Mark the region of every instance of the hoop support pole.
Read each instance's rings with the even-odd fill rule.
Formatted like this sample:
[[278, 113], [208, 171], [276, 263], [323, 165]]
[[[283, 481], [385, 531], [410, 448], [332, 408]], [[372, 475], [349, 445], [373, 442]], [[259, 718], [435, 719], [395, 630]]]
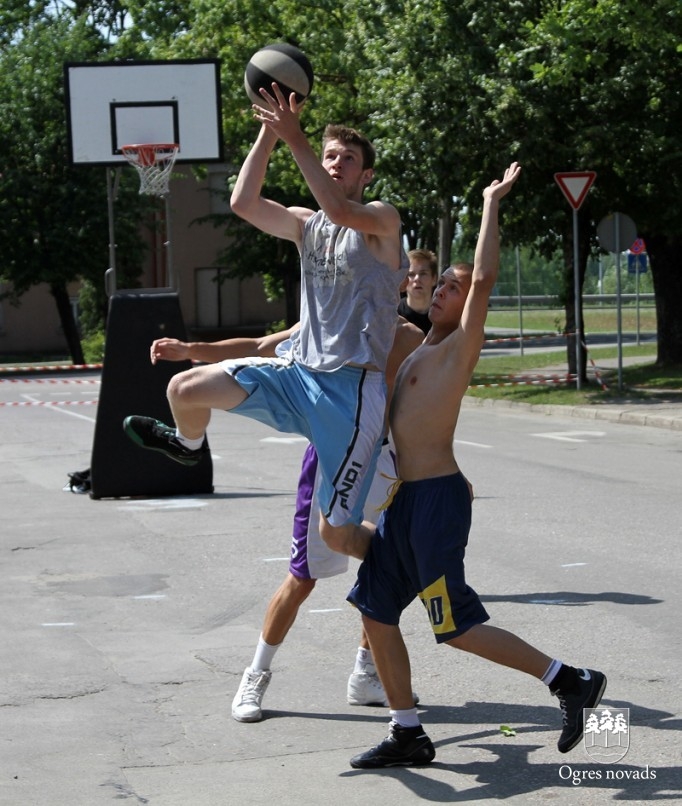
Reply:
[[166, 239], [164, 244], [166, 251], [167, 281], [169, 287], [176, 291], [178, 290], [175, 283], [172, 255], [171, 220], [170, 193], [164, 194]]
[[109, 298], [116, 290], [117, 285], [116, 274], [116, 249], [114, 219], [114, 202], [115, 190], [112, 178], [113, 171], [109, 168], [106, 168], [107, 192], [108, 217], [109, 239], [109, 267], [105, 273], [105, 293]]

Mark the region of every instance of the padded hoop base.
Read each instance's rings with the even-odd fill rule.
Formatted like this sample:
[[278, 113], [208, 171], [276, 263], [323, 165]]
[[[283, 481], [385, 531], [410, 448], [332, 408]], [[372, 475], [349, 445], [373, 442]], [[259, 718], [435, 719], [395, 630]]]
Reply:
[[177, 293], [166, 290], [121, 290], [111, 295], [100, 394], [91, 460], [91, 497], [98, 499], [136, 496], [151, 497], [213, 493], [212, 462], [209, 452], [195, 467], [185, 467], [156, 452], [140, 448], [125, 435], [122, 424], [125, 417], [134, 414], [150, 416], [171, 425], [173, 420], [166, 397], [166, 388], [173, 375], [192, 366], [190, 361], [178, 362], [161, 361], [153, 366], [150, 360], [150, 347], [153, 340], [164, 336], [186, 340], [186, 333]]

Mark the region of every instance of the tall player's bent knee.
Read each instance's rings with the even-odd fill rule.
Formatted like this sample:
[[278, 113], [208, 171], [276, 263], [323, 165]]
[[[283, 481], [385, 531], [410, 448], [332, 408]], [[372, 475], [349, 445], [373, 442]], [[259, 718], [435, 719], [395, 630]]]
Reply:
[[362, 560], [368, 550], [371, 533], [369, 529], [362, 524], [347, 523], [340, 526], [333, 526], [321, 515], [320, 520], [320, 535], [330, 550]]

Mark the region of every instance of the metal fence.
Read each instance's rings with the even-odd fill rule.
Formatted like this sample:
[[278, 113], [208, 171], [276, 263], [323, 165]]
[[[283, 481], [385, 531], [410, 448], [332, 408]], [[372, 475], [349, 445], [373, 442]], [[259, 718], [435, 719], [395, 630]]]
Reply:
[[[530, 308], [534, 307], [541, 308], [560, 308], [564, 306], [557, 295], [524, 295], [520, 297], [516, 295], [492, 295], [490, 299], [490, 308], [516, 307], [520, 305]], [[616, 305], [619, 298], [617, 294], [603, 294], [599, 295], [582, 295], [582, 304], [590, 306], [605, 305]], [[638, 294], [629, 293], [620, 295], [621, 304], [638, 303], [645, 303], [650, 307], [654, 305], [655, 297], [654, 293]]]

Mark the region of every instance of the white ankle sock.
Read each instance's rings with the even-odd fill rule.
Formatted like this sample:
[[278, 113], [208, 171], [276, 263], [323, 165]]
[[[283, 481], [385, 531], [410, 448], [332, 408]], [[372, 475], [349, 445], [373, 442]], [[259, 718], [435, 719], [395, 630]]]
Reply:
[[541, 680], [545, 685], [549, 686], [552, 682], [561, 668], [562, 664], [561, 660], [553, 659], [541, 679]]
[[252, 670], [269, 670], [274, 656], [281, 644], [275, 645], [271, 645], [265, 642], [261, 634], [254, 656], [251, 666]]
[[196, 450], [200, 449], [203, 443], [205, 436], [202, 435], [199, 439], [190, 439], [182, 435], [180, 431], [176, 427], [176, 437], [181, 444], [190, 450]]
[[376, 674], [376, 668], [373, 662], [373, 658], [371, 650], [362, 647], [358, 647], [353, 673], [361, 673]]
[[394, 722], [403, 727], [416, 727], [420, 725], [420, 722], [416, 708], [401, 710], [390, 710], [389, 713]]

